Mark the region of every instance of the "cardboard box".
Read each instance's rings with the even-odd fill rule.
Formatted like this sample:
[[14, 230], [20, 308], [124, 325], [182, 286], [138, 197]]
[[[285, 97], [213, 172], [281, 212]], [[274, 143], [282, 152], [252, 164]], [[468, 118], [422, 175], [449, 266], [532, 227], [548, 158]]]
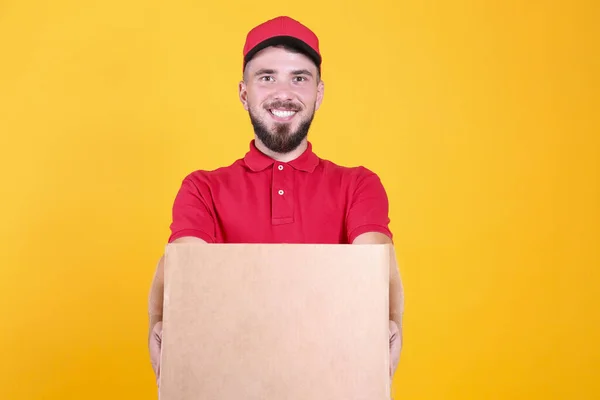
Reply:
[[169, 244], [165, 254], [165, 287], [161, 370], [159, 400], [386, 400], [390, 398], [389, 359], [389, 269], [395, 253], [390, 245], [222, 244]]

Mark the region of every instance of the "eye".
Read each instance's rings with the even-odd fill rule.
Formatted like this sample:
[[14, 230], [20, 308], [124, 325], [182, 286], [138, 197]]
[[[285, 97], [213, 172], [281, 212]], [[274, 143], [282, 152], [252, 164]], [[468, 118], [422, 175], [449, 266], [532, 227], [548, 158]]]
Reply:
[[307, 80], [307, 78], [303, 76], [295, 76], [294, 79], [296, 82], [302, 82]]
[[269, 75], [266, 75], [261, 77], [258, 79], [261, 81], [271, 82], [269, 81], [274, 81], [274, 77]]

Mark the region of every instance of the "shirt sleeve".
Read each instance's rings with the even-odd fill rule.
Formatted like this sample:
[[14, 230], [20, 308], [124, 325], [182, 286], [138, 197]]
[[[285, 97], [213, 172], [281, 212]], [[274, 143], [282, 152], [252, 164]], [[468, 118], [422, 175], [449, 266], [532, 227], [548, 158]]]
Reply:
[[185, 236], [191, 236], [200, 238], [209, 243], [214, 243], [216, 234], [214, 214], [212, 204], [210, 188], [206, 181], [191, 174], [184, 179], [180, 188], [175, 198], [172, 210], [172, 221], [170, 227], [171, 232], [168, 242], [171, 243], [176, 239]]
[[392, 239], [393, 235], [389, 228], [389, 204], [386, 191], [379, 177], [374, 173], [365, 168], [361, 167], [351, 190], [349, 204], [346, 219], [346, 230], [348, 243], [352, 243], [356, 237], [364, 233], [371, 232], [377, 232], [385, 234]]

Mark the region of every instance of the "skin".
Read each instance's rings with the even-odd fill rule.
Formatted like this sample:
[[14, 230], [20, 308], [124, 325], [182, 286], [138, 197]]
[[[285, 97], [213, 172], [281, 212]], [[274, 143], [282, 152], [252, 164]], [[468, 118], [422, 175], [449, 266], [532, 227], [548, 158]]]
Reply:
[[[324, 82], [320, 79], [317, 68], [308, 57], [300, 53], [290, 52], [282, 48], [270, 47], [257, 53], [247, 65], [244, 74], [244, 78], [239, 84], [239, 97], [244, 109], [262, 121], [273, 136], [276, 128], [286, 124], [289, 132], [295, 132], [300, 126], [302, 122], [312, 118], [314, 114], [321, 106], [324, 94]], [[257, 149], [280, 162], [288, 162], [300, 156], [307, 149], [307, 138], [303, 139], [298, 147], [285, 153], [276, 152], [267, 147], [259, 137], [255, 136]], [[285, 122], [273, 115], [269, 110], [273, 104], [279, 102], [287, 104], [297, 111], [295, 115]], [[274, 107], [283, 110], [287, 107]]]
[[[295, 134], [304, 122], [310, 121], [323, 102], [324, 84], [320, 78], [316, 67], [310, 59], [302, 54], [288, 51], [284, 49], [271, 47], [261, 51], [249, 62], [244, 73], [244, 78], [239, 84], [239, 97], [244, 109], [265, 126], [268, 135], [280, 135], [283, 141]], [[162, 331], [163, 300], [164, 290], [164, 256], [161, 256], [157, 266], [149, 295], [149, 347], [153, 369], [158, 383], [160, 375], [160, 355]], [[389, 319], [390, 341], [390, 379], [392, 378], [398, 364], [402, 341], [401, 333], [403, 306], [403, 290], [398, 270], [395, 264], [390, 270], [390, 315]], [[256, 145], [259, 150], [276, 160], [283, 162], [288, 162], [300, 156], [306, 150], [308, 142], [305, 136], [296, 147], [286, 152], [274, 151], [255, 135]], [[393, 244], [390, 238], [378, 232], [367, 232], [357, 237], [352, 244]], [[276, 104], [280, 110], [291, 109], [296, 111], [295, 115], [282, 119], [269, 112]], [[173, 243], [192, 243], [207, 244], [204, 240], [194, 237], [182, 237]]]

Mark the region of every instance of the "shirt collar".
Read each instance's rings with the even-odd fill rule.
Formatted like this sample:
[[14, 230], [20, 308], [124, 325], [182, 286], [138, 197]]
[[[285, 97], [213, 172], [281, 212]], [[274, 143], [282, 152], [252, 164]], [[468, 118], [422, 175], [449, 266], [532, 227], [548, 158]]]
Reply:
[[[261, 171], [269, 167], [275, 163], [275, 160], [258, 150], [255, 144], [254, 138], [250, 143], [249, 150], [244, 157], [244, 161], [247, 167], [256, 172]], [[297, 158], [285, 164], [287, 164], [298, 170], [309, 172], [313, 172], [319, 163], [319, 157], [312, 151], [312, 145], [309, 141], [307, 144], [307, 149]]]

